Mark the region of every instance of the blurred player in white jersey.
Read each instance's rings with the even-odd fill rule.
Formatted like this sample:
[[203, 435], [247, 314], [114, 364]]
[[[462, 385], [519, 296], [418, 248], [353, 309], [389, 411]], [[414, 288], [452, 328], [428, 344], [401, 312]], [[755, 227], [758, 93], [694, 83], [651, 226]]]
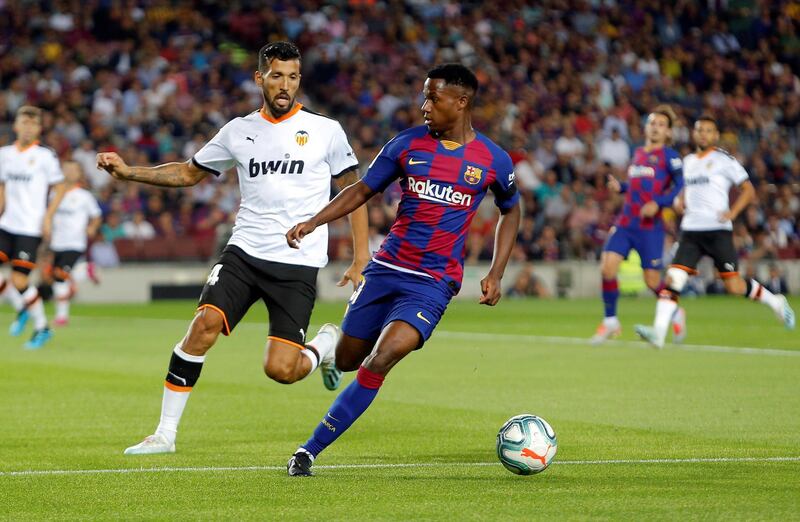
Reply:
[[[164, 387], [161, 420], [155, 433], [141, 443], [125, 450], [125, 454], [174, 453], [177, 428], [188, 397], [199, 376], [206, 354], [221, 333], [228, 336], [253, 303], [260, 299], [267, 305], [270, 326], [263, 369], [268, 377], [286, 384], [302, 379], [320, 366], [325, 387], [336, 390], [342, 374], [334, 365], [334, 350], [340, 334], [336, 325], [323, 325], [314, 340], [304, 340], [315, 300], [317, 271], [327, 263], [327, 229], [309, 247], [299, 251], [288, 246], [284, 234], [295, 223], [307, 220], [329, 202], [332, 177], [340, 189], [358, 181], [357, 160], [338, 121], [310, 112], [295, 99], [300, 85], [300, 51], [288, 41], [265, 45], [259, 52], [258, 70], [253, 74], [257, 86], [263, 91], [263, 108], [229, 122], [186, 163], [170, 163], [151, 168], [127, 166], [118, 155], [111, 153], [98, 154], [98, 165], [117, 178], [162, 186], [192, 186], [209, 175], [217, 176], [236, 166], [242, 200], [230, 241], [208, 278], [187, 335], [174, 347]], [[354, 242], [354, 260], [339, 284], [359, 283], [361, 271], [369, 260], [366, 208], [362, 206], [351, 219]]]
[[[39, 145], [38, 140], [42, 131], [42, 110], [32, 106], [23, 106], [18, 109], [13, 126], [17, 138], [14, 144], [0, 148], [0, 264], [11, 263], [10, 282], [0, 274], [0, 295], [4, 295], [16, 310], [17, 317], [10, 327], [10, 335], [15, 336], [22, 334], [29, 319], [33, 318], [34, 330], [32, 337], [24, 346], [29, 349], [39, 349], [53, 336], [48, 326], [43, 303], [35, 286], [29, 284], [29, 275], [35, 267], [37, 252], [42, 240], [49, 240], [55, 211], [64, 195], [65, 185], [58, 158], [52, 149]], [[52, 196], [48, 205], [48, 195], [52, 186]]]
[[[693, 133], [696, 151], [684, 158], [684, 190], [676, 200], [676, 209], [683, 210], [679, 246], [672, 263], [667, 271], [666, 288], [660, 293], [653, 327], [636, 325], [636, 332], [645, 340], [659, 348], [663, 348], [671, 319], [677, 308], [678, 299], [691, 274], [695, 274], [698, 260], [705, 255], [712, 258], [728, 293], [741, 295], [769, 306], [789, 330], [795, 328], [795, 314], [784, 296], [773, 294], [755, 279], [745, 280], [739, 275], [737, 257], [732, 238], [732, 223], [755, 198], [755, 190], [745, 170], [734, 157], [716, 146], [719, 139], [719, 131], [715, 119], [703, 115], [695, 122]], [[731, 208], [728, 193], [732, 186], [739, 186], [740, 193]]]
[[78, 260], [85, 255], [89, 239], [95, 236], [102, 220], [100, 208], [94, 196], [81, 186], [83, 174], [80, 164], [74, 161], [68, 161], [63, 164], [63, 171], [67, 185], [66, 193], [54, 216], [52, 236], [50, 247], [54, 254], [53, 271], [53, 295], [56, 309], [54, 325], [63, 326], [68, 325], [70, 301], [74, 292], [71, 272]]

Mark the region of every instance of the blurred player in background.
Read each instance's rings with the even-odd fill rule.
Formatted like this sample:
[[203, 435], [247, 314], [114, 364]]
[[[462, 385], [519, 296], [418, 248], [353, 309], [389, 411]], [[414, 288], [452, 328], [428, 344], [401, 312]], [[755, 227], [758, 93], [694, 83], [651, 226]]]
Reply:
[[[662, 219], [662, 209], [671, 205], [683, 186], [682, 173], [682, 162], [678, 152], [670, 147], [672, 127], [676, 119], [676, 115], [669, 106], [661, 105], [649, 114], [645, 126], [645, 145], [635, 150], [632, 162], [628, 169], [628, 182], [620, 183], [614, 176], [609, 176], [609, 186], [612, 191], [623, 193], [625, 197], [623, 208], [605, 245], [601, 257], [602, 297], [604, 305], [605, 316], [591, 339], [592, 344], [600, 344], [621, 334], [621, 324], [617, 316], [617, 306], [619, 295], [618, 273], [620, 265], [632, 248], [640, 255], [644, 282], [657, 296], [663, 286], [661, 275], [665, 231]], [[675, 335], [680, 338], [684, 332], [685, 316], [682, 309], [675, 314]]]
[[95, 197], [87, 190], [82, 188], [83, 174], [80, 164], [74, 161], [68, 161], [63, 164], [63, 172], [67, 185], [65, 194], [55, 213], [50, 248], [53, 252], [53, 294], [56, 310], [54, 321], [55, 327], [68, 325], [70, 302], [74, 292], [73, 282], [70, 275], [78, 260], [86, 254], [89, 239], [95, 237], [102, 220], [102, 213]]
[[[678, 300], [691, 275], [695, 273], [699, 259], [706, 254], [712, 258], [728, 293], [740, 295], [768, 306], [789, 330], [795, 328], [795, 314], [784, 296], [774, 294], [754, 279], [744, 280], [738, 272], [738, 261], [732, 233], [734, 221], [756, 197], [756, 192], [744, 168], [734, 157], [718, 147], [719, 132], [716, 120], [709, 116], [703, 116], [694, 123], [693, 135], [697, 151], [684, 159], [684, 188], [678, 199], [676, 209], [684, 212], [678, 249], [666, 277], [666, 287], [660, 292], [653, 326], [636, 325], [636, 331], [644, 340], [661, 349], [664, 345], [670, 321], [678, 306]], [[729, 197], [730, 189], [737, 185], [741, 192], [731, 207]]]
[[[54, 214], [64, 195], [66, 188], [58, 159], [53, 150], [39, 144], [38, 140], [42, 131], [42, 110], [32, 106], [22, 106], [17, 111], [13, 127], [16, 137], [14, 144], [0, 148], [0, 264], [11, 263], [11, 283], [0, 274], [0, 294], [5, 295], [17, 312], [17, 316], [10, 328], [10, 335], [21, 336], [29, 319], [33, 317], [34, 329], [32, 337], [24, 346], [29, 349], [41, 348], [52, 336], [47, 320], [43, 303], [36, 287], [29, 284], [29, 275], [35, 267], [37, 251], [42, 241], [50, 238]], [[48, 196], [52, 186], [52, 194], [48, 205]]]
[[494, 253], [489, 273], [481, 282], [481, 303], [493, 307], [501, 297], [501, 279], [515, 241], [520, 219], [519, 195], [516, 189], [512, 162], [508, 154], [489, 139], [471, 128], [471, 112], [479, 82], [471, 70], [459, 64], [446, 64], [430, 71], [424, 84], [422, 111], [426, 124], [403, 131], [384, 146], [361, 181], [345, 190], [311, 219], [294, 226], [285, 236], [289, 244], [303, 250], [314, 238], [315, 229], [352, 211], [399, 179], [403, 191], [396, 220], [381, 247], [364, 271], [361, 283], [351, 298], [342, 326], [343, 335], [336, 350], [336, 366], [347, 371], [358, 370], [357, 377], [337, 398], [309, 440], [298, 449], [287, 463], [289, 476], [309, 476], [314, 459], [354, 423], [371, 404], [389, 371], [409, 353], [422, 347], [440, 320], [449, 302], [461, 288], [466, 241], [470, 224], [487, 191], [492, 190], [501, 215], [496, 228]]
[[[98, 165], [119, 179], [172, 187], [193, 186], [209, 175], [217, 176], [236, 166], [242, 200], [230, 240], [208, 278], [187, 335], [174, 347], [164, 386], [161, 419], [155, 433], [141, 443], [126, 449], [124, 454], [174, 453], [178, 424], [191, 391], [198, 379], [207, 353], [221, 333], [228, 335], [258, 299], [265, 301], [269, 315], [269, 333], [263, 367], [268, 378], [287, 384], [304, 378], [320, 366], [326, 388], [337, 389], [342, 373], [334, 366], [334, 350], [339, 334], [337, 326], [324, 324], [315, 338], [306, 343], [306, 332], [316, 296], [317, 271], [327, 263], [327, 229], [316, 237], [306, 250], [290, 249], [284, 235], [290, 225], [310, 218], [329, 201], [332, 177], [340, 189], [358, 181], [358, 162], [339, 122], [305, 109], [296, 99], [300, 83], [301, 54], [293, 43], [279, 42], [266, 45], [259, 52], [258, 70], [254, 74], [255, 84], [263, 91], [263, 108], [229, 122], [186, 163], [170, 163], [152, 167], [128, 167], [118, 155], [111, 153], [98, 154]], [[349, 280], [355, 286], [368, 259], [367, 215], [365, 206], [351, 216], [354, 242], [354, 260], [339, 284], [344, 285]]]

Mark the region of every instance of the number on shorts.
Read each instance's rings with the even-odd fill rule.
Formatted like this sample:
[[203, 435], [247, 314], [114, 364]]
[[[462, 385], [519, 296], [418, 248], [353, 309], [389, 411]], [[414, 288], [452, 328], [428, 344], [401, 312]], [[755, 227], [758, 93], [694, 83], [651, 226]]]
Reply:
[[216, 264], [212, 269], [210, 273], [206, 283], [211, 286], [215, 285], [219, 279], [219, 273], [224, 265], [220, 264]]
[[351, 296], [349, 300], [349, 304], [354, 304], [357, 299], [361, 293], [364, 287], [366, 282], [366, 278], [362, 274], [361, 279], [361, 280], [358, 286]]

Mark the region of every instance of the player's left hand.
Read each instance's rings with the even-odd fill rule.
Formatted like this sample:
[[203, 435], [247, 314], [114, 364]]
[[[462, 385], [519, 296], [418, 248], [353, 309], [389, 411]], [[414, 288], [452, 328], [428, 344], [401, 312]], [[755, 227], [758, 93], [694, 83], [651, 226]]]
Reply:
[[645, 218], [649, 218], [655, 216], [658, 212], [660, 208], [657, 202], [651, 200], [641, 207], [640, 213], [640, 217]]
[[483, 278], [480, 283], [481, 287], [482, 295], [479, 300], [479, 304], [484, 304], [490, 306], [495, 306], [501, 297], [501, 293], [500, 278], [497, 277], [490, 274]]
[[727, 211], [719, 214], [718, 219], [720, 223], [724, 223], [728, 221], [732, 221], [736, 218], [735, 217], [731, 211]]
[[354, 259], [352, 263], [344, 273], [341, 279], [337, 284], [337, 286], [342, 287], [349, 281], [352, 283], [354, 291], [356, 290], [360, 282], [362, 273], [368, 261], [363, 261]]

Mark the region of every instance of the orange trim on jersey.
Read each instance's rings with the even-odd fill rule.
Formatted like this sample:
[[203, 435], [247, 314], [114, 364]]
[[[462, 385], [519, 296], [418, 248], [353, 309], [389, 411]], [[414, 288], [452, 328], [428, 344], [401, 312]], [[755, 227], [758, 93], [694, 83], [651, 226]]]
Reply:
[[55, 268], [53, 271], [53, 275], [60, 278], [64, 280], [66, 280], [70, 279], [70, 274], [62, 269], [60, 268]]
[[219, 308], [211, 304], [203, 304], [196, 309], [196, 312], [200, 311], [200, 310], [205, 308], [209, 308], [216, 311], [222, 316], [224, 325], [224, 329], [222, 332], [224, 335], [229, 336], [231, 331], [228, 322], [225, 312]]
[[683, 265], [675, 264], [671, 264], [670, 267], [673, 268], [677, 268], [682, 270], [692, 275], [693, 275], [697, 274], [697, 270]]
[[28, 268], [32, 270], [35, 268], [36, 264], [32, 262], [24, 260], [16, 259], [11, 260], [11, 265], [26, 268]]
[[707, 156], [711, 153], [715, 151], [717, 149], [713, 147], [705, 151], [697, 153], [695, 155], [697, 159], [701, 159]]
[[271, 116], [266, 112], [265, 107], [262, 106], [259, 112], [261, 114], [262, 118], [271, 123], [276, 124], [285, 121], [293, 116], [302, 109], [303, 105], [297, 101], [294, 107], [288, 112], [282, 116], [276, 119]]
[[180, 386], [173, 384], [168, 381], [165, 381], [165, 387], [166, 387], [171, 390], [177, 392], [190, 392], [192, 391], [192, 387]]
[[273, 340], [293, 346], [298, 348], [302, 350], [304, 350], [307, 348], [303, 345], [301, 345], [292, 341], [278, 337], [274, 336], [268, 336], [268, 340]]
[[34, 140], [32, 143], [25, 147], [21, 147], [19, 143], [19, 141], [15, 141], [15, 148], [16, 146], [18, 152], [24, 152], [37, 145], [40, 143], [39, 140]]
[[723, 279], [733, 278], [739, 276], [738, 272], [732, 271], [734, 272], [720, 272], [720, 277]]
[[0, 251], [0, 263], [5, 263], [9, 261], [9, 258], [7, 254], [4, 253], [6, 252]]

